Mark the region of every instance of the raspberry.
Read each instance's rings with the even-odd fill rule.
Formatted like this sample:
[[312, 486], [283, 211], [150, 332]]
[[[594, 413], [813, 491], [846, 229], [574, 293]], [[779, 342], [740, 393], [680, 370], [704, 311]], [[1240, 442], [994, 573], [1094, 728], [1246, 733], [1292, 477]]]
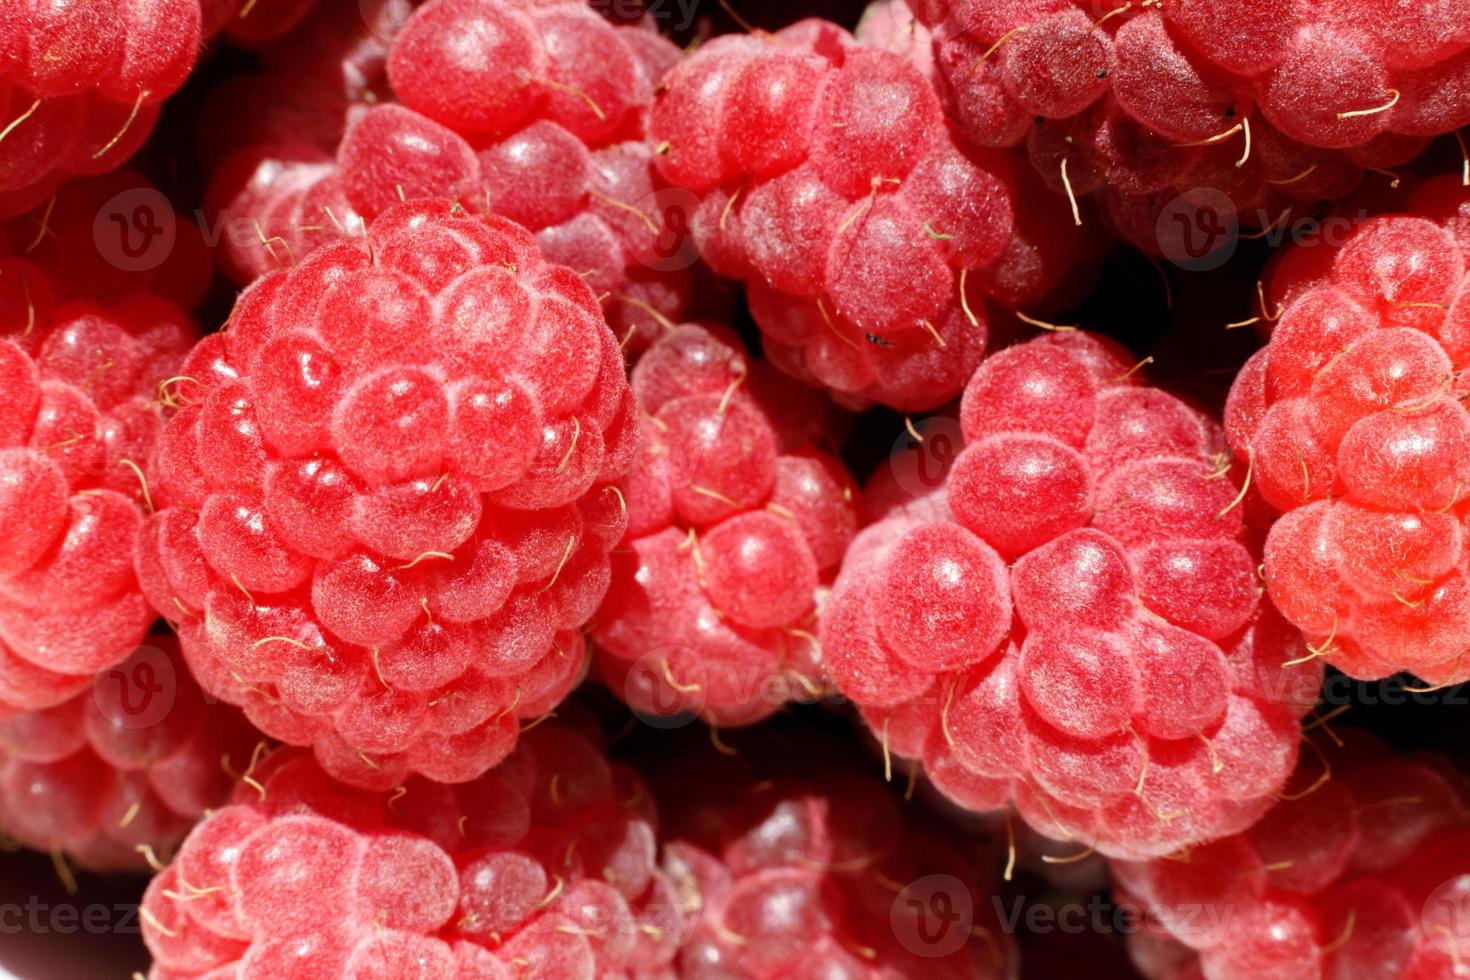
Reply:
[[579, 679], [584, 651], [580, 631], [607, 588], [608, 550], [623, 534], [623, 520], [611, 485], [627, 469], [637, 438], [635, 406], [618, 348], [591, 293], [574, 272], [545, 262], [530, 234], [504, 219], [476, 217], [445, 200], [390, 207], [367, 228], [366, 237], [325, 245], [288, 272], [270, 273], [241, 294], [227, 331], [206, 338], [192, 353], [171, 389], [182, 406], [166, 427], [149, 465], [158, 510], [140, 536], [137, 564], [146, 595], [162, 614], [177, 622], [185, 657], [206, 691], [237, 705], [272, 738], [313, 747], [321, 765], [339, 779], [373, 788], [396, 786], [409, 771], [447, 782], [469, 780], [505, 757], [523, 720], [547, 713]]
[[[985, 838], [928, 822], [915, 808], [902, 808], [885, 785], [846, 769], [844, 747], [821, 733], [802, 732], [800, 739], [775, 737], [759, 729], [741, 733], [738, 757], [686, 749], [650, 774], [662, 819], [663, 867], [691, 914], [677, 962], [680, 977], [733, 976], [758, 980], [784, 976], [997, 978], [1014, 975], [1015, 948], [996, 920], [990, 842]], [[821, 758], [822, 766], [799, 762]]]
[[1351, 733], [1345, 747], [1303, 759], [1288, 792], [1257, 824], [1236, 835], [1189, 850], [1188, 860], [1112, 861], [1118, 901], [1148, 906], [1148, 927], [1129, 941], [1135, 964], [1150, 979], [1203, 975], [1215, 980], [1323, 976], [1450, 976], [1470, 942], [1454, 915], [1456, 889], [1465, 874], [1466, 807], [1458, 776], [1434, 760], [1399, 757], [1366, 734]]
[[[323, 96], [296, 96], [288, 113], [273, 109], [259, 145], [245, 148], [216, 175], [211, 193], [221, 210], [250, 216], [262, 229], [256, 239], [232, 243], [225, 251], [232, 274], [243, 282], [288, 263], [323, 239], [356, 233], [362, 220], [407, 197], [446, 196], [515, 221], [534, 231], [547, 257], [582, 272], [606, 307], [610, 325], [634, 352], [646, 347], [669, 322], [683, 318], [696, 303], [695, 274], [678, 248], [679, 228], [667, 222], [664, 190], [642, 136], [655, 82], [677, 59], [677, 49], [644, 26], [613, 26], [578, 3], [523, 4], [509, 0], [432, 0], [413, 14], [392, 44], [386, 60], [387, 79], [402, 104], [355, 106], [325, 84]], [[276, 89], [297, 88], [294, 61], [285, 58], [268, 78]], [[331, 120], [334, 105], [342, 114], [332, 123], [307, 127], [321, 134], [306, 147], [293, 117]]]
[[1254, 490], [1278, 520], [1271, 528], [1265, 547], [1265, 578], [1276, 606], [1311, 639], [1313, 652], [1354, 677], [1377, 678], [1405, 669], [1437, 685], [1470, 677], [1463, 659], [1470, 636], [1470, 587], [1462, 544], [1470, 421], [1455, 380], [1470, 347], [1459, 321], [1465, 266], [1452, 233], [1428, 219], [1391, 214], [1367, 221], [1305, 286], [1286, 295], [1268, 345], [1248, 362], [1233, 386], [1225, 422], [1236, 456], [1252, 468]]
[[27, 846], [61, 853], [88, 870], [144, 870], [147, 852], [167, 858], [195, 822], [228, 798], [232, 782], [220, 764], [221, 757], [243, 764], [256, 737], [234, 709], [207, 703], [186, 672], [172, 637], [154, 636], [128, 658], [100, 674], [93, 687], [55, 706], [0, 719], [0, 828]]
[[742, 343], [726, 328], [687, 323], [664, 335], [647, 350], [632, 372], [632, 386], [644, 415], [642, 447], [623, 489], [628, 508], [628, 536], [613, 561], [612, 583], [592, 629], [598, 669], [610, 686], [646, 716], [696, 713], [719, 725], [750, 723], [770, 714], [788, 699], [807, 698], [823, 684], [813, 633], [821, 584], [830, 580], [858, 523], [852, 482], [841, 462], [812, 444], [827, 433], [828, 413], [818, 396], [749, 356]]
[[1172, 222], [1179, 217], [1219, 217], [1219, 248], [1239, 228], [1267, 228], [1319, 200], [1340, 198], [1354, 191], [1367, 171], [1397, 168], [1434, 138], [1470, 122], [1470, 101], [1463, 80], [1470, 69], [1470, 36], [1444, 5], [1379, 4], [1382, 30], [1365, 31], [1362, 9], [1335, 4], [1247, 2], [1224, 4], [1195, 0], [1154, 8], [1113, 4], [1106, 12], [1056, 0], [1033, 0], [997, 5], [986, 0], [915, 0], [910, 5], [932, 36], [933, 56], [947, 113], [962, 134], [981, 146], [1008, 147], [1025, 143], [1032, 163], [1053, 190], [1072, 201], [1099, 193], [1113, 228], [1141, 248], [1182, 261], [1201, 258]]
[[302, 18], [315, 0], [110, 0], [106, 2], [18, 0], [0, 11], [0, 218], [20, 214], [47, 200], [64, 177], [102, 173], [121, 165], [143, 145], [156, 123], [161, 103], [179, 88], [194, 66], [202, 43], [223, 28], [232, 39], [248, 43], [282, 35]]
[[0, 714], [54, 707], [86, 688], [94, 674], [125, 659], [143, 638], [154, 617], [139, 588], [130, 557], [150, 499], [141, 473], [165, 415], [158, 399], [160, 383], [174, 375], [195, 332], [188, 316], [167, 301], [141, 291], [112, 307], [59, 299], [55, 284], [42, 268], [23, 258], [0, 258], [0, 475], [0, 535], [7, 543], [0, 561]]
[[498, 770], [452, 788], [412, 776], [390, 793], [343, 788], [299, 750], [283, 750], [257, 761], [237, 787], [231, 804], [213, 812], [194, 829], [171, 864], [154, 879], [142, 901], [143, 934], [155, 959], [154, 975], [200, 976], [222, 971], [241, 977], [513, 977], [577, 980], [614, 975], [658, 975], [675, 953], [679, 927], [672, 884], [656, 866], [655, 820], [647, 791], [633, 772], [606, 760], [596, 740], [573, 728], [548, 726], [526, 736]]
[[717, 273], [744, 281], [767, 355], [783, 371], [830, 388], [851, 403], [879, 401], [907, 410], [940, 405], [958, 392], [984, 351], [987, 319], [979, 271], [1001, 256], [1011, 233], [1013, 189], [1007, 163], [1001, 156], [962, 147], [950, 133], [928, 80], [901, 55], [859, 45], [837, 25], [806, 20], [767, 37], [719, 37], [670, 70], [651, 113], [650, 130], [661, 174], [702, 198], [690, 224], [704, 259]]
[[841, 691], [857, 702], [887, 751], [919, 759], [940, 790], [972, 810], [1014, 805], [1036, 832], [1120, 857], [1149, 857], [1237, 831], [1265, 811], [1296, 760], [1298, 717], [1315, 703], [1322, 665], [1302, 654], [1302, 640], [1258, 594], [1256, 563], [1218, 425], [1204, 413], [1158, 389], [1142, 386], [1118, 347], [1092, 334], [1063, 331], [1005, 350], [984, 361], [966, 387], [959, 416], [966, 443], [937, 492], [912, 498], [880, 477], [868, 491], [875, 522], [856, 538], [824, 609], [820, 633], [827, 669]]

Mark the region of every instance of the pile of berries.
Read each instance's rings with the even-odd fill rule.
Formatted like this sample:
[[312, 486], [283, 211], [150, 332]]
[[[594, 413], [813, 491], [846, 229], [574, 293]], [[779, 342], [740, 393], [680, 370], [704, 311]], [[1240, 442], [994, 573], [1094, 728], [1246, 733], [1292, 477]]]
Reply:
[[[0, 0], [0, 842], [49, 854], [70, 889], [135, 872], [150, 980], [994, 980], [1134, 968], [1157, 980], [1449, 980], [1470, 964], [1465, 763], [1443, 691], [1470, 678], [1470, 150], [1470, 8], [1465, 0], [877, 0], [860, 15], [825, 0], [698, 7], [561, 0]], [[1056, 936], [1031, 916], [1108, 896], [1146, 911], [1134, 936]], [[1328, 727], [1356, 696], [1381, 703], [1356, 735]], [[9, 929], [11, 866], [0, 855], [0, 933]]]

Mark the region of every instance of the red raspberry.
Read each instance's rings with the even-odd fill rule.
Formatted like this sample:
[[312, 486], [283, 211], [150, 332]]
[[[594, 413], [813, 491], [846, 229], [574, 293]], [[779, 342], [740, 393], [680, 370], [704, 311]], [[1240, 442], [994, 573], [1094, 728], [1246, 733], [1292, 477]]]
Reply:
[[296, 24], [315, 0], [13, 0], [0, 9], [0, 218], [19, 214], [45, 201], [66, 176], [103, 173], [120, 165], [139, 149], [152, 131], [162, 101], [178, 89], [193, 68], [202, 43], [223, 28], [230, 37], [247, 43], [279, 36]]
[[996, 919], [994, 856], [988, 839], [925, 821], [919, 808], [902, 808], [888, 786], [847, 769], [850, 753], [820, 732], [801, 732], [799, 738], [780, 738], [760, 729], [740, 733], [739, 756], [685, 750], [650, 776], [663, 820], [663, 867], [692, 913], [677, 963], [679, 977], [766, 980], [787, 976], [880, 980], [921, 976], [957, 980], [995, 980], [1016, 975], [1016, 950]]
[[1265, 549], [1265, 580], [1277, 607], [1309, 636], [1315, 653], [1354, 677], [1373, 679], [1406, 669], [1437, 685], [1470, 678], [1464, 652], [1470, 644], [1470, 556], [1462, 545], [1462, 523], [1470, 509], [1470, 419], [1458, 373], [1470, 355], [1464, 259], [1453, 232], [1425, 218], [1393, 214], [1364, 223], [1338, 252], [1312, 258], [1315, 274], [1284, 296], [1269, 344], [1245, 364], [1232, 389], [1225, 422], [1237, 458], [1251, 466], [1254, 490], [1279, 519], [1272, 525]]
[[1352, 192], [1367, 171], [1396, 167], [1413, 158], [1432, 138], [1470, 123], [1470, 101], [1464, 81], [1470, 71], [1470, 34], [1448, 5], [1350, 4], [1260, 0], [1224, 4], [1201, 0], [1153, 6], [1072, 3], [1064, 0], [910, 0], [918, 19], [933, 32], [934, 57], [949, 112], [959, 130], [982, 146], [1026, 145], [1032, 163], [1055, 192], [1077, 199], [1098, 192], [1114, 226], [1142, 249], [1190, 260], [1168, 210], [1183, 204], [1180, 216], [1193, 219], [1192, 208], [1220, 210], [1221, 231], [1275, 225], [1289, 211]]
[[515, 742], [520, 720], [545, 714], [578, 680], [585, 661], [580, 631], [606, 590], [609, 550], [625, 528], [613, 484], [625, 472], [637, 442], [636, 409], [617, 346], [593, 294], [573, 271], [545, 262], [530, 234], [505, 219], [475, 217], [447, 201], [421, 201], [386, 210], [361, 237], [324, 246], [289, 271], [266, 275], [243, 293], [226, 329], [195, 348], [172, 390], [181, 403], [151, 460], [150, 480], [160, 507], [141, 536], [137, 563], [146, 594], [162, 614], [178, 622], [185, 655], [205, 690], [241, 707], [264, 732], [286, 742], [313, 746], [322, 766], [345, 781], [377, 788], [395, 786], [411, 771], [450, 783], [473, 778], [505, 756]]
[[1369, 736], [1352, 733], [1345, 748], [1329, 749], [1325, 758], [1305, 757], [1286, 795], [1250, 830], [1191, 850], [1186, 855], [1141, 862], [1112, 861], [1118, 903], [1147, 909], [1146, 929], [1129, 937], [1134, 961], [1144, 975], [1155, 980], [1354, 977], [1451, 978], [1470, 945], [1459, 904], [1470, 869], [1465, 860], [1470, 837], [1462, 777], [1435, 761], [1398, 757]]
[[0, 828], [27, 846], [60, 853], [90, 871], [145, 870], [147, 855], [167, 858], [196, 821], [227, 799], [233, 782], [220, 763], [245, 765], [256, 737], [235, 709], [207, 703], [185, 669], [172, 637], [154, 636], [127, 659], [98, 675], [95, 682], [75, 697], [56, 706], [0, 719]]
[[202, 821], [182, 846], [178, 858], [151, 882], [142, 904], [143, 935], [155, 959], [154, 977], [299, 977], [568, 980], [615, 976], [661, 976], [679, 941], [678, 894], [656, 866], [655, 815], [639, 777], [604, 758], [597, 742], [573, 729], [549, 726], [526, 736], [498, 770], [452, 788], [413, 776], [392, 791], [371, 793], [339, 786], [308, 757], [287, 749], [261, 760], [237, 787], [233, 802]]
[[1205, 414], [1158, 389], [1142, 386], [1118, 346], [1092, 334], [1058, 332], [1001, 352], [984, 362], [966, 387], [960, 419], [966, 443], [938, 492], [909, 500], [889, 470], [870, 492], [877, 522], [858, 534], [822, 615], [821, 636], [828, 671], [891, 752], [920, 759], [939, 789], [973, 810], [1014, 804], [1035, 830], [1116, 856], [1152, 856], [1239, 830], [1265, 810], [1297, 759], [1298, 717], [1315, 702], [1322, 666], [1301, 654], [1301, 638], [1259, 597], [1256, 564], [1218, 425]]
[[950, 134], [929, 81], [900, 55], [858, 45], [840, 26], [805, 20], [773, 35], [719, 37], [676, 66], [666, 78], [651, 115], [651, 136], [663, 176], [703, 198], [690, 222], [704, 258], [717, 273], [743, 280], [769, 358], [786, 372], [830, 387], [850, 402], [879, 401], [905, 409], [933, 407], [956, 395], [983, 353], [987, 334], [981, 269], [1000, 257], [1011, 235], [1013, 187], [1005, 159], [961, 147]]
[[[639, 351], [672, 320], [682, 319], [696, 300], [690, 259], [679, 248], [679, 228], [665, 224], [665, 191], [643, 138], [655, 83], [678, 58], [678, 50], [646, 26], [613, 26], [579, 3], [528, 3], [521, 0], [432, 0], [417, 11], [394, 40], [387, 62], [388, 79], [401, 103], [349, 111], [344, 137], [303, 149], [300, 134], [249, 149], [216, 177], [212, 195], [222, 210], [251, 216], [262, 231], [226, 249], [231, 268], [243, 280], [286, 264], [324, 238], [356, 233], [360, 221], [405, 198], [445, 196], [514, 220], [535, 232], [546, 256], [583, 273], [606, 307], [610, 326]], [[271, 129], [288, 134], [290, 119], [277, 111]], [[290, 75], [276, 74], [280, 87], [295, 86], [293, 61]], [[304, 106], [315, 118], [323, 100]]]
[[752, 358], [728, 328], [687, 323], [664, 335], [649, 348], [632, 372], [632, 386], [644, 415], [641, 451], [623, 488], [628, 508], [628, 536], [613, 560], [612, 583], [592, 629], [599, 672], [641, 714], [667, 717], [695, 713], [721, 725], [750, 723], [769, 715], [790, 699], [809, 699], [824, 684], [814, 637], [818, 595], [837, 568], [858, 521], [852, 482], [841, 462], [813, 445], [827, 436], [829, 412], [820, 397]]
[[155, 617], [140, 591], [131, 560], [133, 543], [151, 502], [141, 474], [163, 419], [159, 385], [176, 373], [195, 331], [187, 315], [167, 301], [141, 291], [113, 306], [59, 300], [51, 278], [38, 266], [22, 258], [0, 258], [0, 538], [6, 542], [0, 558], [0, 712], [52, 708], [86, 688], [96, 673], [121, 661], [138, 645]]

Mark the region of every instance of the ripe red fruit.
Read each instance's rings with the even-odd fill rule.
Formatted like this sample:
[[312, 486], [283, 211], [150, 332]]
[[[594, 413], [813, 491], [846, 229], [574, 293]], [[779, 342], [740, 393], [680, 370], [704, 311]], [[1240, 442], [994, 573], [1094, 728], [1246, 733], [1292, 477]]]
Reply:
[[628, 509], [628, 534], [613, 561], [612, 582], [591, 633], [603, 679], [638, 711], [659, 717], [693, 713], [721, 725], [749, 723], [768, 716], [788, 700], [808, 699], [824, 685], [814, 633], [821, 584], [830, 580], [858, 522], [853, 484], [840, 460], [815, 446], [829, 435], [831, 414], [818, 395], [750, 357], [741, 341], [725, 327], [684, 324], [665, 334], [648, 349], [633, 370], [631, 383], [644, 417], [641, 450], [622, 488]]
[[1119, 347], [1093, 334], [1055, 333], [998, 353], [982, 364], [966, 388], [960, 420], [966, 443], [938, 491], [914, 496], [883, 470], [869, 491], [876, 523], [858, 534], [823, 612], [821, 634], [827, 669], [841, 691], [857, 702], [887, 751], [921, 760], [940, 790], [976, 811], [1013, 805], [1037, 832], [1119, 857], [1150, 857], [1239, 830], [1265, 811], [1297, 758], [1298, 718], [1315, 702], [1322, 666], [1304, 656], [1301, 639], [1259, 595], [1253, 541], [1245, 529], [1219, 426], [1207, 415], [1163, 391], [1142, 385]]
[[0, 258], [0, 538], [6, 542], [0, 561], [0, 712], [52, 708], [86, 688], [96, 673], [119, 662], [137, 646], [155, 617], [140, 591], [131, 560], [135, 538], [151, 503], [141, 475], [165, 414], [158, 397], [160, 383], [174, 375], [195, 333], [187, 315], [166, 300], [140, 292], [113, 306], [60, 300], [51, 278], [40, 267], [22, 258]]
[[226, 329], [198, 345], [170, 388], [180, 405], [150, 461], [150, 482], [159, 508], [141, 536], [137, 562], [144, 590], [158, 610], [178, 625], [186, 658], [206, 691], [241, 706], [259, 728], [282, 741], [313, 746], [323, 767], [345, 781], [378, 788], [398, 785], [409, 771], [450, 782], [471, 779], [503, 758], [515, 742], [520, 721], [548, 712], [579, 679], [585, 657], [580, 631], [606, 590], [609, 548], [623, 535], [623, 516], [611, 484], [625, 472], [637, 442], [637, 415], [618, 347], [591, 292], [573, 271], [545, 261], [530, 234], [505, 219], [476, 217], [447, 201], [421, 201], [385, 210], [361, 237], [324, 246], [289, 271], [268, 274], [243, 293]]
[[306, 14], [313, 0], [17, 0], [0, 9], [0, 218], [19, 214], [45, 201], [66, 177], [103, 173], [121, 165], [141, 147], [153, 129], [162, 102], [182, 85], [194, 66], [203, 42], [222, 29], [236, 41], [255, 42], [284, 34]]
[[101, 673], [84, 691], [54, 707], [10, 715], [0, 709], [0, 741], [6, 752], [0, 759], [0, 829], [29, 848], [60, 853], [81, 867], [94, 871], [147, 870], [148, 854], [166, 860], [195, 822], [227, 799], [234, 782], [220, 762], [245, 767], [257, 737], [234, 708], [208, 703], [190, 678], [171, 637], [155, 635], [128, 658]]
[[1116, 901], [1149, 910], [1144, 930], [1128, 938], [1136, 966], [1152, 980], [1202, 975], [1215, 980], [1253, 980], [1257, 978], [1404, 977], [1451, 976], [1470, 943], [1457, 906], [1470, 870], [1466, 865], [1467, 811], [1460, 776], [1438, 761], [1400, 758], [1370, 736], [1346, 732], [1346, 746], [1304, 758], [1285, 795], [1258, 823], [1240, 834], [1190, 849], [1186, 855], [1141, 862], [1112, 861]]
[[962, 147], [951, 135], [929, 81], [903, 56], [858, 44], [841, 27], [806, 20], [772, 35], [718, 37], [672, 69], [655, 101], [649, 129], [663, 176], [700, 197], [689, 222], [704, 259], [717, 273], [744, 281], [768, 357], [786, 373], [831, 388], [849, 402], [879, 401], [906, 409], [932, 407], [954, 397], [982, 355], [987, 337], [982, 269], [999, 259], [1011, 236], [1013, 190], [1007, 162], [998, 155]]
[[1282, 516], [1270, 528], [1265, 550], [1265, 580], [1277, 607], [1308, 635], [1316, 654], [1354, 677], [1372, 679], [1406, 669], [1437, 685], [1470, 678], [1464, 655], [1470, 638], [1470, 559], [1462, 545], [1461, 523], [1470, 507], [1470, 415], [1462, 403], [1457, 371], [1470, 353], [1470, 332], [1464, 328], [1464, 261], [1452, 232], [1426, 218], [1394, 214], [1364, 223], [1316, 274], [1277, 306], [1271, 341], [1247, 363], [1233, 386], [1225, 422], [1237, 458], [1253, 470], [1253, 485], [1267, 509]]
[[195, 827], [175, 860], [150, 884], [142, 905], [143, 935], [155, 959], [154, 975], [202, 978], [223, 971], [243, 979], [290, 976], [583, 980], [612, 975], [658, 975], [674, 955], [682, 923], [672, 882], [656, 866], [655, 816], [648, 793], [634, 773], [605, 759], [597, 741], [569, 727], [548, 726], [528, 735], [496, 771], [452, 788], [412, 776], [394, 791], [369, 792], [342, 787], [303, 754], [288, 749], [255, 761], [230, 802]]
[[[267, 139], [243, 150], [216, 175], [212, 192], [218, 209], [259, 223], [260, 233], [227, 244], [226, 255], [232, 274], [243, 281], [284, 265], [323, 239], [357, 234], [361, 223], [392, 203], [421, 196], [453, 197], [468, 208], [508, 217], [535, 233], [547, 258], [581, 271], [605, 306], [610, 326], [636, 352], [653, 340], [669, 322], [683, 319], [695, 303], [693, 259], [680, 250], [681, 229], [666, 222], [670, 203], [643, 138], [655, 84], [679, 56], [676, 48], [644, 25], [614, 26], [579, 3], [522, 4], [499, 0], [433, 0], [414, 13], [394, 39], [386, 61], [387, 80], [401, 104], [355, 105], [327, 81], [315, 97], [294, 96], [290, 111], [268, 110]], [[266, 77], [283, 89], [298, 88], [294, 62], [287, 61]], [[313, 120], [304, 135], [291, 123], [294, 115]], [[330, 115], [338, 107], [335, 127], [313, 121]]]

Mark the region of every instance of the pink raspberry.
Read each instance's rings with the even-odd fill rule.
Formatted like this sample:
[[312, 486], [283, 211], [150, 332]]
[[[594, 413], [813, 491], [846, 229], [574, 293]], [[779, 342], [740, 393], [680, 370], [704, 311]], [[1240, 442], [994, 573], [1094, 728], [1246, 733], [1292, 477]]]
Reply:
[[867, 980], [922, 976], [956, 980], [996, 980], [1017, 975], [1016, 951], [997, 918], [995, 856], [990, 839], [924, 819], [922, 808], [902, 806], [892, 789], [847, 767], [869, 765], [826, 733], [807, 731], [785, 738], [758, 729], [740, 732], [738, 756], [686, 749], [649, 774], [662, 817], [663, 867], [691, 914], [677, 963], [677, 977], [765, 980], [788, 976], [849, 978]]
[[1470, 935], [1458, 910], [1467, 874], [1466, 850], [1470, 837], [1462, 777], [1437, 761], [1399, 757], [1368, 735], [1351, 733], [1344, 748], [1328, 749], [1326, 757], [1305, 756], [1284, 798], [1248, 830], [1170, 858], [1113, 862], [1116, 902], [1148, 910], [1143, 931], [1129, 937], [1130, 952], [1141, 973], [1152, 980], [1258, 980], [1262, 978], [1392, 977], [1407, 978], [1451, 977], [1470, 948]]
[[143, 900], [141, 919], [157, 978], [416, 977], [425, 980], [593, 980], [594, 976], [661, 976], [680, 939], [679, 895], [656, 863], [655, 816], [648, 792], [634, 773], [605, 759], [597, 741], [572, 728], [549, 726], [527, 735], [497, 771], [453, 787], [412, 776], [392, 791], [369, 792], [342, 787], [305, 755], [287, 749], [257, 761], [236, 789], [232, 803], [210, 814], [188, 837], [174, 862], [152, 881]]
[[1268, 228], [1319, 200], [1344, 197], [1362, 182], [1366, 171], [1391, 169], [1410, 161], [1432, 138], [1470, 123], [1470, 32], [1448, 5], [1376, 2], [1365, 5], [1266, 0], [1223, 3], [1201, 0], [1150, 6], [1041, 0], [910, 0], [916, 17], [933, 35], [933, 57], [947, 111], [962, 134], [984, 147], [1021, 146], [1053, 191], [1075, 202], [1096, 194], [1115, 229], [1143, 249], [1184, 261], [1194, 258], [1173, 217], [1216, 217], [1223, 244], [1239, 228]]
[[[354, 105], [324, 88], [326, 98], [294, 98], [292, 113], [268, 112], [276, 138], [245, 149], [216, 176], [211, 194], [219, 210], [252, 218], [261, 232], [226, 247], [228, 267], [242, 281], [286, 264], [324, 239], [349, 235], [391, 203], [422, 196], [450, 196], [467, 207], [511, 218], [535, 233], [546, 256], [583, 273], [602, 301], [614, 332], [638, 351], [705, 297], [696, 295], [693, 260], [681, 247], [681, 229], [665, 215], [673, 205], [643, 137], [656, 82], [678, 59], [677, 49], [645, 25], [613, 26], [578, 2], [530, 3], [523, 0], [434, 0], [418, 9], [397, 34], [386, 60], [387, 79], [400, 103]], [[296, 88], [295, 60], [287, 58], [271, 77], [280, 89]], [[318, 138], [309, 146], [290, 115], [304, 115]], [[316, 124], [335, 103], [343, 113], [332, 126]]]
[[639, 713], [663, 717], [694, 713], [720, 725], [749, 723], [769, 715], [788, 700], [811, 699], [824, 683], [814, 634], [819, 596], [839, 564], [858, 521], [854, 487], [841, 461], [816, 446], [829, 435], [829, 411], [820, 396], [750, 357], [741, 341], [725, 327], [684, 324], [655, 341], [632, 371], [632, 386], [644, 415], [641, 451], [623, 487], [628, 509], [628, 533], [613, 561], [612, 583], [592, 629], [599, 672]]
[[938, 491], [911, 498], [886, 469], [869, 492], [877, 521], [857, 536], [822, 615], [820, 635], [827, 669], [841, 691], [857, 702], [887, 752], [919, 759], [941, 791], [973, 810], [1013, 806], [1037, 832], [1120, 857], [1148, 857], [1240, 830], [1264, 812], [1296, 761], [1299, 717], [1316, 701], [1322, 666], [1304, 654], [1302, 640], [1259, 595], [1257, 562], [1219, 427], [1209, 416], [1163, 391], [1139, 384], [1136, 369], [1113, 342], [1085, 333], [1061, 332], [1007, 349], [985, 360], [967, 385], [959, 417], [966, 444]]
[[1470, 556], [1462, 545], [1462, 523], [1470, 509], [1470, 423], [1457, 373], [1470, 355], [1464, 260], [1454, 233], [1433, 221], [1412, 215], [1390, 215], [1369, 220], [1336, 252], [1322, 248], [1271, 314], [1275, 322], [1269, 343], [1245, 365], [1232, 388], [1225, 425], [1237, 457], [1253, 474], [1252, 487], [1276, 519], [1265, 545], [1265, 580], [1276, 606], [1311, 639], [1313, 653], [1356, 678], [1374, 679], [1406, 669], [1437, 685], [1470, 678], [1464, 652], [1470, 644]]
[[654, 104], [649, 131], [662, 175], [701, 198], [690, 223], [704, 259], [717, 273], [744, 281], [767, 356], [783, 371], [830, 388], [850, 402], [880, 401], [906, 410], [933, 407], [956, 395], [983, 354], [987, 336], [984, 269], [1001, 257], [1011, 237], [1014, 187], [1003, 157], [963, 146], [951, 134], [930, 83], [905, 57], [859, 44], [837, 25], [809, 19], [771, 35], [716, 37], [670, 71]]
[[155, 615], [142, 595], [131, 560], [135, 538], [151, 505], [142, 471], [165, 418], [159, 384], [176, 374], [195, 332], [189, 317], [170, 302], [141, 291], [111, 306], [60, 299], [55, 284], [42, 268], [23, 258], [0, 258], [0, 538], [6, 542], [0, 557], [0, 714], [54, 707], [87, 688], [95, 674], [122, 661], [140, 643]]
[[572, 270], [546, 262], [529, 233], [503, 218], [474, 216], [448, 201], [422, 201], [388, 209], [359, 237], [323, 246], [288, 272], [268, 273], [242, 294], [225, 330], [200, 342], [170, 388], [181, 407], [164, 431], [149, 466], [157, 510], [140, 537], [137, 564], [146, 595], [179, 629], [185, 656], [206, 692], [238, 705], [271, 737], [314, 748], [319, 764], [340, 779], [374, 788], [395, 787], [410, 771], [449, 783], [471, 779], [506, 756], [522, 720], [544, 715], [580, 680], [585, 653], [580, 631], [607, 589], [609, 548], [623, 536], [624, 517], [612, 484], [624, 474], [637, 444], [637, 412], [617, 345], [590, 290]]
[[84, 692], [58, 705], [0, 719], [0, 829], [29, 847], [61, 854], [90, 871], [145, 870], [148, 857], [167, 858], [197, 820], [227, 800], [233, 782], [220, 762], [245, 767], [257, 737], [235, 709], [206, 702], [186, 671], [172, 637], [155, 635], [124, 661], [102, 672]]

